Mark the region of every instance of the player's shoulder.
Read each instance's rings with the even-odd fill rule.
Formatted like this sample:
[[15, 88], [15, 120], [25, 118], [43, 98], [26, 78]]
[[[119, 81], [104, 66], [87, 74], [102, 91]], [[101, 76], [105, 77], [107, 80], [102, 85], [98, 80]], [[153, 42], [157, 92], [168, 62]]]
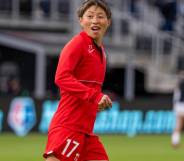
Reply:
[[66, 45], [69, 46], [76, 46], [84, 44], [85, 40], [83, 38], [80, 34], [78, 34], [74, 36], [73, 37]]

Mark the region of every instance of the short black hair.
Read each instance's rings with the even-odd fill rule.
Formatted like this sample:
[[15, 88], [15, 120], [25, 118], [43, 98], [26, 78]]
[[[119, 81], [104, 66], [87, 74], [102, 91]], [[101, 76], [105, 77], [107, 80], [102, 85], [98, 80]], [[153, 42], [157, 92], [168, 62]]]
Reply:
[[107, 16], [108, 19], [111, 19], [112, 14], [108, 4], [105, 0], [85, 0], [78, 9], [77, 12], [79, 18], [83, 16], [84, 12], [90, 7], [93, 5], [101, 7], [105, 12]]

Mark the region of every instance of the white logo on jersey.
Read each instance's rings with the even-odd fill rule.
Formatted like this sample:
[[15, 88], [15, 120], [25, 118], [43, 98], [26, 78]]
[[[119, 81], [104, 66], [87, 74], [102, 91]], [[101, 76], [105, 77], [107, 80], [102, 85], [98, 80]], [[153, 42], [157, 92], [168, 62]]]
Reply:
[[89, 45], [88, 48], [88, 52], [91, 54], [95, 49], [94, 50], [93, 45]]

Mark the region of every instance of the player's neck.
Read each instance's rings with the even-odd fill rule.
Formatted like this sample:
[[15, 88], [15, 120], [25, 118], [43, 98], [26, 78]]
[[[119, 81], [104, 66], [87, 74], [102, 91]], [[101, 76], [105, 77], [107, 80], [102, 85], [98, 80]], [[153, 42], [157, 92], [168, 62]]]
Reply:
[[101, 47], [102, 43], [102, 40], [98, 40], [94, 39], [94, 43], [99, 47]]

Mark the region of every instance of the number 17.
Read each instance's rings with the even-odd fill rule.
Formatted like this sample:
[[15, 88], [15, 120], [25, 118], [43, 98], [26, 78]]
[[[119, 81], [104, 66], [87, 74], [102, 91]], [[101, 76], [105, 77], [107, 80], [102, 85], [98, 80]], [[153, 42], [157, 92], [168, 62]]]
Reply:
[[[66, 157], [70, 157], [72, 153], [76, 150], [79, 145], [80, 144], [76, 141], [72, 141], [71, 139], [67, 139], [67, 142], [65, 147], [62, 152], [62, 155], [64, 155], [66, 154], [66, 156]], [[66, 152], [69, 147], [71, 144], [72, 142], [74, 145], [75, 146], [71, 149], [72, 150], [68, 152], [67, 155], [66, 153]]]

